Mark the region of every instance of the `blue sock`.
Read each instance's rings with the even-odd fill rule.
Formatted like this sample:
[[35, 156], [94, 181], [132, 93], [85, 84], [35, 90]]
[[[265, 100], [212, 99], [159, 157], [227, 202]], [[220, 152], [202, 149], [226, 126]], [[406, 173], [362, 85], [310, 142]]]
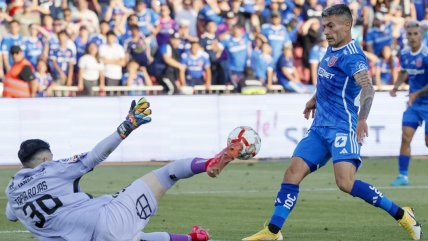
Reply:
[[286, 183], [282, 183], [275, 202], [275, 206], [273, 214], [269, 223], [269, 226], [273, 225], [280, 229], [281, 229], [283, 225], [289, 214], [290, 214], [294, 207], [298, 197], [299, 187], [298, 185]]
[[369, 184], [359, 180], [355, 180], [352, 190], [350, 194], [355, 197], [358, 197], [364, 200], [368, 203], [374, 205], [372, 206], [378, 207], [383, 209], [387, 212], [393, 217], [395, 217], [400, 207], [390, 200], [379, 191], [373, 186]]
[[410, 160], [410, 156], [402, 155], [400, 155], [398, 159], [399, 169], [399, 171], [400, 175], [407, 176], [408, 176], [408, 169]]

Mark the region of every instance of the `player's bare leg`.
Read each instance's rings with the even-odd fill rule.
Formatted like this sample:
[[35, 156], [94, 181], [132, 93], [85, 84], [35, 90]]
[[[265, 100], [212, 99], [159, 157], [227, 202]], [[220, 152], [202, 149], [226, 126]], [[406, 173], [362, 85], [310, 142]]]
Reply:
[[410, 161], [411, 155], [411, 143], [413, 138], [416, 131], [416, 129], [412, 127], [407, 126], [403, 126], [402, 131], [402, 137], [400, 151], [400, 155], [398, 158], [399, 175], [397, 177], [394, 181], [389, 184], [392, 186], [399, 186], [408, 185], [410, 184], [408, 178], [408, 169]]
[[406, 207], [401, 208], [389, 199], [377, 189], [377, 188], [370, 184], [359, 180], [355, 180], [356, 166], [351, 160], [349, 161], [342, 161], [334, 163], [334, 171], [337, 185], [342, 191], [350, 194], [355, 197], [357, 197], [376, 207], [382, 208], [392, 216], [409, 234], [414, 240], [419, 240], [421, 236], [421, 225], [416, 220], [414, 214], [413, 209]]
[[292, 157], [290, 165], [285, 172], [283, 182], [276, 198], [274, 211], [269, 223], [260, 231], [255, 234], [245, 238], [242, 240], [282, 240], [283, 237], [280, 231], [282, 228], [288, 216], [293, 209], [297, 201], [299, 189], [299, 185], [304, 178], [310, 173], [310, 168], [302, 158], [294, 156]]

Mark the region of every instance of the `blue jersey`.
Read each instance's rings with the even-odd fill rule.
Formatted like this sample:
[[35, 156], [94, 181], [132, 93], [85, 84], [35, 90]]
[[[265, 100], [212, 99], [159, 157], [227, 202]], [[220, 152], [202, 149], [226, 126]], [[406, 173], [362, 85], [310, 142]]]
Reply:
[[185, 65], [186, 65], [186, 79], [193, 79], [191, 78], [201, 79], [203, 76], [205, 69], [205, 68], [210, 66], [210, 62], [209, 57], [207, 53], [201, 50], [197, 53], [196, 57], [189, 52], [187, 53], [183, 53], [181, 56], [181, 63]]
[[230, 38], [223, 40], [222, 43], [227, 51], [227, 55], [229, 67], [230, 70], [238, 72], [243, 72], [246, 66], [246, 63], [247, 59], [251, 56], [248, 56], [248, 47], [249, 42], [247, 38], [243, 37], [239, 39], [233, 38], [235, 37], [230, 37]]
[[[426, 46], [422, 46], [420, 50], [413, 54], [410, 49], [406, 48], [400, 52], [400, 59], [401, 69], [407, 71], [409, 78], [409, 84], [410, 88], [408, 92], [413, 93], [425, 87], [428, 83], [428, 49]], [[415, 100], [414, 105], [428, 105], [428, 95], [423, 95]]]
[[212, 21], [219, 25], [223, 22], [223, 18], [218, 14], [207, 4], [199, 11], [198, 15], [198, 19], [205, 21], [205, 22]]
[[382, 84], [389, 85], [390, 85], [394, 84], [393, 79], [392, 72], [391, 74], [391, 69], [397, 67], [398, 62], [396, 58], [393, 58], [392, 63], [388, 60], [386, 60], [382, 58], [380, 58], [376, 64], [376, 65], [380, 70], [380, 77]]
[[415, 7], [417, 20], [420, 21], [424, 20], [425, 18], [426, 10], [425, 6], [428, 5], [428, 0], [413, 0], [413, 3]]
[[309, 56], [309, 63], [320, 63], [325, 54], [327, 50], [327, 48], [324, 48], [318, 44], [314, 46], [313, 46], [310, 51]]
[[89, 43], [95, 43], [98, 47], [102, 45], [103, 44], [107, 44], [106, 37], [101, 34], [94, 34], [96, 35], [92, 35], [89, 40]]
[[316, 111], [313, 126], [320, 127], [334, 127], [338, 129], [347, 130], [351, 133], [355, 134], [359, 107], [359, 94], [361, 89], [355, 80], [353, 76], [357, 73], [364, 70], [368, 70], [368, 60], [359, 46], [358, 47], [353, 40], [346, 45], [339, 48], [328, 47], [327, 51], [318, 68], [318, 77], [316, 97]]
[[292, 57], [290, 58], [286, 58], [285, 55], [282, 54], [279, 58], [276, 65], [276, 70], [278, 81], [282, 84], [289, 81], [289, 79], [283, 74], [282, 69], [285, 68], [289, 69], [291, 72], [294, 68], [294, 62]]
[[269, 43], [269, 44], [272, 48], [272, 54], [274, 61], [277, 61], [280, 56], [282, 53], [282, 48], [286, 43], [291, 44], [291, 41], [287, 32], [286, 28], [282, 25], [274, 26], [270, 24], [265, 24], [262, 26], [261, 33], [268, 39]]
[[[85, 42], [84, 43], [80, 37], [81, 36], [77, 36], [74, 42], [76, 47], [76, 57], [77, 61], [75, 62], [78, 62], [80, 58], [84, 55], [85, 55], [87, 45], [89, 44], [89, 41]], [[99, 46], [101, 45], [96, 45]]]
[[1, 42], [1, 52], [4, 54], [9, 54], [9, 62], [10, 66], [14, 65], [13, 64], [13, 59], [11, 54], [10, 56], [9, 52], [10, 48], [14, 45], [16, 45], [20, 46], [22, 50], [25, 50], [25, 39], [20, 35], [13, 36], [10, 34], [6, 34], [8, 35], [4, 36]]
[[26, 48], [24, 51], [25, 58], [30, 61], [33, 66], [36, 67], [38, 58], [42, 55], [43, 49], [43, 42], [40, 40], [41, 39], [28, 37], [25, 41]]
[[252, 52], [251, 62], [251, 66], [253, 70], [255, 77], [259, 80], [267, 81], [267, 73], [269, 70], [272, 71], [274, 67], [274, 63], [273, 59], [271, 55], [262, 53], [260, 50], [256, 50]]
[[150, 35], [151, 34], [151, 30], [148, 29], [148, 26], [154, 27], [154, 26], [159, 24], [159, 17], [156, 12], [155, 12], [151, 9], [145, 9], [145, 11], [143, 12], [139, 12], [136, 14], [138, 18], [138, 25], [140, 29], [141, 32], [146, 36]]
[[[138, 71], [137, 72], [137, 73], [133, 80], [132, 81], [131, 86], [144, 86], [144, 74], [142, 72]], [[128, 82], [129, 74], [130, 76], [129, 72], [126, 72], [122, 77], [121, 81], [121, 85], [123, 86], [127, 86]]]
[[367, 32], [365, 42], [366, 40], [366, 44], [372, 44], [373, 50], [376, 55], [380, 56], [382, 50], [385, 45], [391, 46], [393, 38], [392, 39], [392, 34], [393, 28], [392, 30], [393, 25], [391, 24], [387, 24], [384, 29], [381, 29], [374, 27]]
[[[76, 62], [76, 57], [74, 51], [73, 51], [69, 48], [61, 49], [63, 48], [56, 48], [58, 49], [54, 50], [52, 56], [49, 57], [51, 61], [55, 60], [62, 71], [63, 73], [67, 75], [70, 67], [70, 64], [75, 64]], [[59, 75], [59, 73], [54, 69], [53, 68], [53, 72], [56, 77], [60, 76]]]

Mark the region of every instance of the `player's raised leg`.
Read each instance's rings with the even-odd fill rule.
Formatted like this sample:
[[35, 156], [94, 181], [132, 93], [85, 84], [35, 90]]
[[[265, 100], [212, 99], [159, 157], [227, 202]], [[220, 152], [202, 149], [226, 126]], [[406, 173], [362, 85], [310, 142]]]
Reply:
[[334, 171], [337, 185], [342, 191], [350, 194], [355, 197], [358, 197], [362, 199], [373, 206], [381, 208], [393, 217], [409, 234], [414, 240], [419, 240], [421, 236], [421, 225], [416, 221], [413, 210], [407, 207], [402, 208], [393, 202], [380, 192], [377, 188], [370, 184], [360, 180], [355, 180], [355, 175], [359, 160], [342, 160], [334, 163]]
[[[401, 145], [400, 150], [400, 154], [398, 158], [398, 164], [399, 174], [394, 181], [389, 184], [392, 186], [398, 186], [409, 185], [410, 183], [408, 179], [408, 170], [411, 157], [411, 147], [410, 145], [416, 130], [418, 126], [418, 122], [403, 122], [402, 135]], [[404, 113], [403, 119], [405, 118], [406, 114], [409, 110]]]

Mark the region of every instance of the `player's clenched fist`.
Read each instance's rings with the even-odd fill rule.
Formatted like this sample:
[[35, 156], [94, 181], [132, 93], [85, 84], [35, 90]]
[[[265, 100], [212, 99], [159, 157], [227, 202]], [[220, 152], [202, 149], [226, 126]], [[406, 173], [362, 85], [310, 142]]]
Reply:
[[124, 122], [121, 123], [117, 129], [117, 131], [123, 140], [124, 139], [130, 134], [130, 133], [141, 125], [144, 124], [148, 123], [151, 121], [151, 117], [149, 116], [151, 113], [150, 104], [143, 96], [138, 102], [137, 104], [135, 100], [132, 101], [129, 113], [126, 118]]

